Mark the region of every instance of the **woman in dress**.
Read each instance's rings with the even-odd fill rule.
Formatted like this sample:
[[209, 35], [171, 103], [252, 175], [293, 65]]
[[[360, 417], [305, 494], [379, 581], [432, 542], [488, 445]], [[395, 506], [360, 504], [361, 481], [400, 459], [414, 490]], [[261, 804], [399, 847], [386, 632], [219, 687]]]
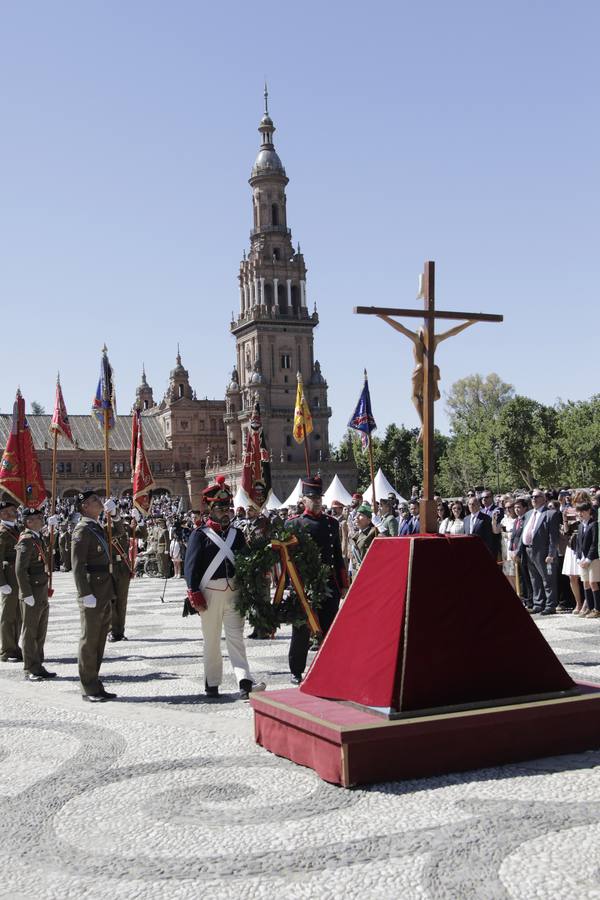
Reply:
[[512, 587], [516, 590], [516, 583], [515, 562], [511, 554], [510, 548], [513, 529], [517, 518], [515, 511], [515, 501], [512, 495], [507, 494], [502, 497], [502, 506], [504, 510], [504, 514], [501, 520], [497, 524], [493, 519], [493, 526], [494, 530], [499, 529], [501, 536], [502, 570]]
[[441, 535], [447, 533], [448, 527], [451, 520], [450, 508], [448, 503], [443, 500], [439, 500], [437, 504], [438, 527], [438, 531]]
[[182, 545], [177, 533], [176, 529], [171, 529], [171, 539], [169, 548], [169, 552], [174, 568], [174, 578], [182, 578], [181, 570], [182, 562]]
[[450, 506], [450, 513], [448, 525], [444, 533], [447, 534], [464, 534], [464, 519], [466, 512], [462, 500], [454, 500]]
[[576, 546], [578, 526], [578, 517], [575, 504], [591, 500], [586, 491], [581, 491], [576, 493], [573, 499], [575, 505], [572, 505], [571, 498], [565, 498], [565, 502], [561, 512], [562, 516], [561, 534], [567, 538], [562, 569], [562, 574], [568, 576], [571, 590], [575, 601], [575, 607], [571, 613], [577, 615], [585, 615], [590, 611], [588, 605], [582, 600], [580, 570], [576, 554]]

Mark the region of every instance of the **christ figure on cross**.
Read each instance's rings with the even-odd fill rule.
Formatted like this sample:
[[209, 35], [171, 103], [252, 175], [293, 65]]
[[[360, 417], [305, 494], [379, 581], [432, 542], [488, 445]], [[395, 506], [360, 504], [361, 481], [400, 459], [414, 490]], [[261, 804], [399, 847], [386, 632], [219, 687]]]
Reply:
[[[422, 443], [423, 437], [424, 372], [424, 359], [427, 348], [427, 333], [424, 327], [420, 327], [416, 331], [412, 331], [389, 316], [380, 314], [378, 317], [385, 321], [393, 328], [408, 337], [414, 343], [413, 352], [415, 367], [412, 374], [412, 393], [411, 398], [421, 422], [421, 426], [417, 440]], [[446, 339], [456, 335], [471, 325], [476, 324], [476, 320], [469, 320], [442, 333], [434, 336], [433, 347], [434, 355], [439, 344]], [[440, 399], [439, 383], [440, 377], [439, 367], [434, 364], [433, 373], [433, 383], [432, 388], [434, 401]]]

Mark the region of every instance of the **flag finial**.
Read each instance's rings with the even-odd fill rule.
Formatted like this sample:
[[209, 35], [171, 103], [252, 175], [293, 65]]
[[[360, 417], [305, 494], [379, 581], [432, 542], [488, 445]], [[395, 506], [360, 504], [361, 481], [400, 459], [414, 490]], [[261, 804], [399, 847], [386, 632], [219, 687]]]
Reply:
[[103, 344], [102, 353], [106, 355], [108, 347], [107, 349], [106, 343]]

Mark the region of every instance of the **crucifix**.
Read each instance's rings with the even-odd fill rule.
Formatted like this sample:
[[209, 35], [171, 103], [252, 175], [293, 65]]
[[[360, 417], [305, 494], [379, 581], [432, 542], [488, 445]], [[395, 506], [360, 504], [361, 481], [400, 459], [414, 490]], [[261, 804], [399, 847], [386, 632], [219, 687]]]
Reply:
[[[440, 373], [435, 361], [435, 351], [440, 342], [457, 334], [476, 322], [503, 322], [503, 315], [435, 310], [435, 263], [427, 260], [420, 280], [420, 290], [418, 295], [424, 302], [424, 310], [377, 307], [355, 307], [354, 312], [358, 314], [376, 315], [412, 341], [415, 366], [412, 376], [412, 399], [421, 421], [421, 428], [418, 440], [422, 442], [423, 464], [423, 497], [420, 503], [420, 533], [437, 533], [437, 509], [433, 498], [435, 469], [434, 454], [434, 403], [440, 396], [439, 385]], [[423, 326], [412, 332], [391, 316], [424, 318]], [[459, 325], [439, 334], [435, 333], [435, 319], [465, 320]]]

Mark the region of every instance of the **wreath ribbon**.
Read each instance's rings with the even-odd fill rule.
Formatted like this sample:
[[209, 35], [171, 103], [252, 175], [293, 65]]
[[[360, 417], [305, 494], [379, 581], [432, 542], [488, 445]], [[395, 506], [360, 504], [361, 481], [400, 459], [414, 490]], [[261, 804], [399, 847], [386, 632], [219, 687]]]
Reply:
[[286, 540], [271, 540], [271, 548], [279, 553], [281, 565], [281, 569], [274, 597], [273, 603], [277, 605], [281, 602], [286, 582], [286, 575], [288, 575], [300, 601], [307, 618], [308, 625], [313, 635], [321, 632], [319, 620], [308, 599], [294, 561], [290, 555], [290, 549], [299, 543], [297, 535], [293, 535]]

